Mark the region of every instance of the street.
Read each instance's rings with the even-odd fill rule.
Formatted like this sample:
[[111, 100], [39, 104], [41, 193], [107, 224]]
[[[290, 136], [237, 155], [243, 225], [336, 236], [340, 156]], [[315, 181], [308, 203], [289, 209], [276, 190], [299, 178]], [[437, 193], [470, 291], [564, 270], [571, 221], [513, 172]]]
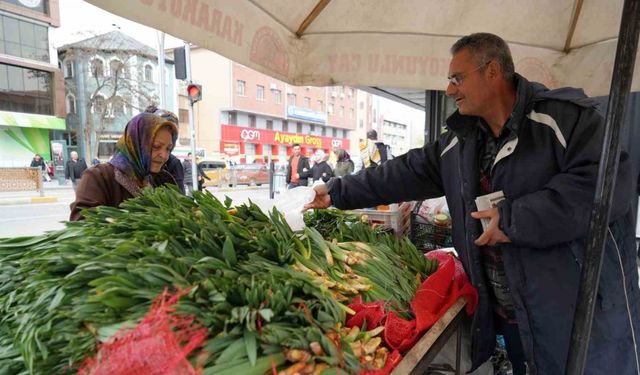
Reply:
[[[70, 187], [50, 191], [45, 195], [58, 197], [58, 202], [50, 203], [4, 205], [0, 206], [0, 238], [37, 235], [50, 230], [56, 230], [64, 228], [63, 222], [69, 218], [69, 205], [74, 199], [74, 192]], [[226, 189], [208, 189], [219, 199], [224, 200], [227, 195], [232, 199], [234, 204], [238, 205], [251, 199], [268, 199], [268, 187], [253, 187], [249, 188], [237, 187]]]

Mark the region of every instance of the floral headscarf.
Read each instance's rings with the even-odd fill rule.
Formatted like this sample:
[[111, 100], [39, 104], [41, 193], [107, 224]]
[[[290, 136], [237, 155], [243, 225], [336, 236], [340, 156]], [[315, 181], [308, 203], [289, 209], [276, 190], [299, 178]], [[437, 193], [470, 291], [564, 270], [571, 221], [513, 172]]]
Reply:
[[177, 128], [175, 124], [160, 117], [149, 113], [141, 113], [132, 118], [128, 123], [123, 134], [118, 141], [116, 145], [116, 153], [109, 163], [136, 182], [139, 186], [143, 186], [150, 176], [151, 154], [153, 141], [158, 131], [166, 126], [172, 135], [172, 141], [175, 145], [178, 133]]

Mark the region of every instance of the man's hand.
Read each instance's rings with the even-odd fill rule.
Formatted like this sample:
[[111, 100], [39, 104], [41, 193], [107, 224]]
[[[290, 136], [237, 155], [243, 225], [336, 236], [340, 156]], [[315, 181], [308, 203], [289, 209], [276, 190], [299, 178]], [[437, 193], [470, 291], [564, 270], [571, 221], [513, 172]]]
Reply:
[[321, 184], [314, 187], [316, 194], [314, 200], [303, 207], [303, 211], [311, 209], [316, 209], [327, 208], [331, 206], [331, 199], [328, 190], [327, 186], [325, 184]]
[[490, 220], [489, 224], [483, 234], [474, 241], [475, 245], [482, 246], [487, 245], [492, 246], [498, 243], [509, 243], [512, 241], [499, 229], [500, 215], [497, 208], [493, 208], [485, 211], [472, 212], [471, 217], [478, 219], [482, 219], [486, 218]]

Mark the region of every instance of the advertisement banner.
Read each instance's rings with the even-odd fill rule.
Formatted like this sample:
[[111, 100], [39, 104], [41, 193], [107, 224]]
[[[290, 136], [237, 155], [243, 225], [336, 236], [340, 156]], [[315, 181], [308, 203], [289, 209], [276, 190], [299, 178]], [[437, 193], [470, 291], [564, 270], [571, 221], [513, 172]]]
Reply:
[[8, 167], [28, 166], [33, 158], [35, 154], [40, 154], [44, 160], [51, 160], [49, 145], [49, 131], [45, 129], [24, 128], [0, 126], [0, 165]]
[[349, 149], [349, 140], [345, 138], [336, 138], [323, 136], [294, 133], [262, 129], [251, 128], [229, 125], [221, 125], [222, 135], [222, 141], [226, 144], [249, 143], [267, 145], [291, 145], [297, 143], [306, 148], [317, 148], [329, 150], [338, 148]]
[[65, 140], [53, 140], [50, 142], [51, 146], [52, 161], [54, 166], [54, 177], [60, 179], [64, 179], [65, 173], [65, 166], [67, 159], [67, 146]]

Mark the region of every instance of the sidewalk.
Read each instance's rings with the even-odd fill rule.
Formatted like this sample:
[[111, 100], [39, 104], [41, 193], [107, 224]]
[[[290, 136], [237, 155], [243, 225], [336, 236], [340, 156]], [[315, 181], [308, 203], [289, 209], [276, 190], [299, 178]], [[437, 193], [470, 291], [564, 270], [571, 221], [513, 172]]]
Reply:
[[68, 196], [69, 194], [73, 194], [73, 189], [71, 183], [69, 182], [65, 185], [60, 185], [57, 180], [53, 181], [47, 181], [43, 182], [43, 186], [44, 196], [40, 196], [40, 191], [27, 191], [5, 192], [0, 192], [0, 206], [7, 205], [15, 205], [37, 203], [53, 203], [57, 202], [61, 196]]
[[[73, 189], [71, 184], [68, 180], [66, 185], [59, 185], [58, 181], [51, 181], [43, 182], [44, 196], [41, 197], [39, 191], [0, 192], [0, 206], [7, 205], [17, 205], [39, 203], [53, 203], [57, 202], [62, 198], [67, 198], [73, 194]], [[219, 193], [228, 193], [254, 191], [268, 191], [270, 186], [266, 185], [258, 186], [252, 186], [241, 185], [233, 187], [208, 187], [207, 190], [214, 194]]]

